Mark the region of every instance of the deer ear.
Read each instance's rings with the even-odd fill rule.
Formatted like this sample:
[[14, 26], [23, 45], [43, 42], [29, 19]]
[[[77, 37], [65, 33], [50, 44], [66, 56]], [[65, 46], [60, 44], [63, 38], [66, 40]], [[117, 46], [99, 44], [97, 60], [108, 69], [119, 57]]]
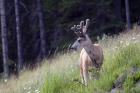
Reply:
[[80, 25], [82, 29], [84, 25], [84, 21], [81, 21], [80, 24]]
[[86, 19], [86, 23], [83, 29], [83, 33], [87, 33], [86, 32], [88, 28], [90, 19], [89, 21], [89, 19]]

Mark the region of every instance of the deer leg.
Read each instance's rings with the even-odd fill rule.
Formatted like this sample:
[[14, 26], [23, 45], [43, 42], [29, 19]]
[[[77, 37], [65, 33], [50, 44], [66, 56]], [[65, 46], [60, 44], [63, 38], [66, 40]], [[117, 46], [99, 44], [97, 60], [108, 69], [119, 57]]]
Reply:
[[85, 68], [83, 70], [84, 82], [86, 86], [87, 86], [87, 85], [89, 78], [88, 70], [89, 69]]
[[80, 73], [82, 80], [81, 79], [82, 84], [86, 83], [84, 81], [83, 71], [83, 68], [81, 66], [80, 69]]

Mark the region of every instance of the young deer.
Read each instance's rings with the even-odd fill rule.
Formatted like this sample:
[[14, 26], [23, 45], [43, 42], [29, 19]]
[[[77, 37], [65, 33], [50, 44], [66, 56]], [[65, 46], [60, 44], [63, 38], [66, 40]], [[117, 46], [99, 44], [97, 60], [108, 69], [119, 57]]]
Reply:
[[99, 69], [102, 66], [103, 62], [103, 51], [99, 44], [92, 44], [92, 42], [90, 38], [89, 37], [86, 32], [87, 32], [87, 29], [89, 25], [89, 18], [88, 20], [87, 18], [86, 23], [84, 26], [84, 21], [82, 21], [81, 20], [80, 25], [75, 25], [70, 29], [73, 30], [78, 37], [78, 38], [71, 47], [71, 49], [76, 49], [74, 50], [81, 49], [82, 49], [80, 55], [80, 72], [82, 79], [82, 83], [86, 85], [87, 85], [89, 77], [89, 72], [88, 74], [89, 67], [94, 67]]

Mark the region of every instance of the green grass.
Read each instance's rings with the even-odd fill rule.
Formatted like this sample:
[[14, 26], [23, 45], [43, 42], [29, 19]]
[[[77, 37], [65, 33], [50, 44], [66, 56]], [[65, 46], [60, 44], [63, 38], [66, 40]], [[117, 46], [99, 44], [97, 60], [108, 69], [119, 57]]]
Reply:
[[[44, 60], [44, 63], [36, 69], [32, 71], [28, 70], [23, 71], [18, 79], [10, 78], [7, 82], [1, 81], [0, 84], [0, 93], [98, 93], [104, 93], [110, 91], [113, 85], [114, 80], [121, 74], [125, 71], [133, 66], [137, 66], [139, 70], [140, 68], [140, 38], [139, 27], [135, 27], [132, 31], [125, 33], [123, 33], [118, 36], [112, 37], [105, 36], [101, 39], [99, 39], [99, 42], [103, 48], [104, 52], [104, 62], [101, 70], [97, 73], [99, 76], [99, 78], [90, 80], [88, 86], [85, 86], [80, 83], [81, 79], [79, 71], [79, 63], [78, 59], [79, 57], [79, 53], [71, 53], [56, 55], [56, 57], [50, 60]], [[140, 71], [138, 70], [135, 74], [131, 75], [128, 75], [124, 82], [123, 83], [122, 87], [123, 89], [123, 93], [140, 93], [140, 86], [136, 86], [135, 82], [139, 79], [140, 79]]]
[[[52, 73], [47, 77], [50, 78], [51, 78], [51, 80], [47, 79], [46, 80], [42, 88], [41, 89], [41, 93], [93, 93], [94, 91], [103, 92], [103, 93], [111, 90], [113, 83], [120, 74], [131, 67], [135, 66], [140, 67], [140, 45], [139, 43], [127, 42], [127, 43], [120, 45], [116, 48], [114, 50], [116, 51], [114, 52], [105, 51], [105, 58], [104, 63], [102, 67], [102, 70], [99, 72], [100, 76], [98, 80], [91, 80], [90, 84], [86, 87], [78, 83], [73, 82], [71, 79], [77, 77], [77, 69], [69, 75], [68, 73], [70, 69], [74, 69], [72, 68], [71, 68], [68, 70], [64, 70], [65, 73], [65, 71], [68, 72], [64, 74], [62, 73], [58, 73], [54, 74]], [[135, 81], [134, 79], [130, 79], [129, 76], [128, 76], [123, 85], [123, 88], [125, 92], [131, 91], [135, 89], [136, 90], [134, 83]], [[140, 73], [137, 73], [137, 77], [138, 76], [140, 75]], [[80, 80], [80, 77], [77, 78]], [[137, 78], [139, 78], [140, 80], [140, 77]], [[134, 76], [135, 78], [135, 75]]]
[[[99, 79], [91, 80], [90, 84], [86, 87], [77, 82], [74, 82], [73, 79], [78, 77], [79, 81], [80, 79], [79, 74], [77, 71], [77, 69], [71, 68], [67, 68], [67, 67], [61, 72], [53, 73], [53, 72], [48, 74], [48, 76], [46, 76], [46, 78], [45, 82], [41, 88], [41, 93], [93, 93], [94, 91], [103, 92], [111, 90], [113, 83], [118, 76], [123, 72], [133, 66], [140, 66], [140, 61], [139, 63], [140, 57], [140, 45], [138, 44], [130, 44], [126, 46], [118, 48], [115, 53], [111, 54], [109, 53], [105, 54], [105, 60], [102, 69], [99, 73], [100, 75]], [[128, 76], [123, 85], [123, 87], [125, 90], [126, 91], [131, 91], [131, 89], [132, 87], [134, 91], [135, 85], [134, 87], [134, 82], [136, 79], [132, 79], [131, 80], [132, 76], [130, 77]], [[137, 73], [133, 75], [133, 78], [136, 77], [134, 78], [140, 79], [140, 73]], [[70, 73], [71, 69], [75, 70], [72, 73], [71, 71]]]

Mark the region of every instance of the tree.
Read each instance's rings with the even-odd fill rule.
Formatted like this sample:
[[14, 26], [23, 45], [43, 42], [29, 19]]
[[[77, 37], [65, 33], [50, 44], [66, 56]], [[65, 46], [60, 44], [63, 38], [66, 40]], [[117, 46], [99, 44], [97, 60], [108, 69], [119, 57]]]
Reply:
[[23, 63], [22, 48], [21, 39], [21, 35], [20, 22], [19, 9], [19, 0], [15, 0], [15, 15], [16, 19], [15, 17], [16, 21], [16, 28], [17, 36], [16, 34], [17, 38], [17, 48], [18, 62], [18, 71], [20, 71], [22, 69]]
[[46, 46], [45, 35], [45, 31], [43, 17], [42, 4], [41, 0], [37, 0], [37, 8], [39, 21], [40, 37], [41, 43], [41, 52], [43, 59], [46, 55]]
[[131, 29], [131, 25], [130, 16], [129, 4], [129, 0], [125, 0], [125, 4], [126, 14], [127, 28], [129, 31]]
[[4, 75], [5, 78], [9, 77], [9, 73], [8, 60], [8, 47], [7, 34], [7, 28], [6, 21], [5, 8], [5, 0], [0, 0], [0, 6], [1, 20], [1, 31], [2, 43], [2, 47], [3, 61]]
[[121, 0], [114, 0], [114, 5], [115, 9], [113, 10], [115, 10], [115, 14], [117, 18], [117, 20], [118, 18], [120, 22], [122, 20], [121, 13]]

